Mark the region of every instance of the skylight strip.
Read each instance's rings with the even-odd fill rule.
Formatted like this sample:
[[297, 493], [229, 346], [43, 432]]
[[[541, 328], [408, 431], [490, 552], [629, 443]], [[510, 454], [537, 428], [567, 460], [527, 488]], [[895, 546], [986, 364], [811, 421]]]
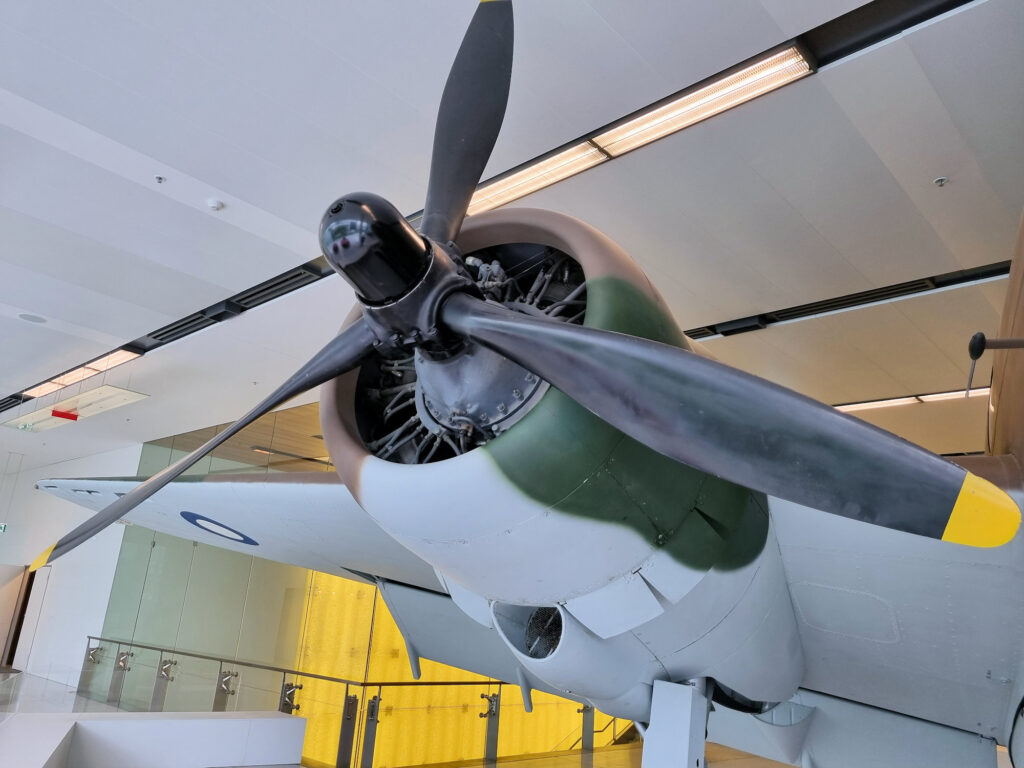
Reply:
[[39, 398], [86, 379], [109, 370], [117, 366], [139, 357], [141, 354], [125, 349], [119, 349], [108, 354], [24, 391], [22, 395], [32, 398]]
[[851, 403], [834, 406], [837, 410], [848, 413], [921, 403], [980, 397], [988, 397], [990, 393], [990, 387], [979, 387], [971, 390], [968, 395], [967, 390], [960, 390], [926, 394], [904, 397]]

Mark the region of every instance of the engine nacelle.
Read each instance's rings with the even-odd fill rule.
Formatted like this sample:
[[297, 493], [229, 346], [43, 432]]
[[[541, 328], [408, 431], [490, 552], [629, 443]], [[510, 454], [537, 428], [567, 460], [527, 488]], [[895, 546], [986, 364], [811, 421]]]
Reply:
[[[484, 356], [435, 363], [446, 366], [442, 376], [419, 359], [393, 364], [368, 386], [357, 371], [322, 387], [321, 418], [325, 441], [343, 480], [368, 513], [393, 537], [433, 566], [455, 595], [475, 595], [506, 623], [518, 614], [514, 606], [547, 607], [563, 615], [563, 627], [583, 630], [596, 659], [600, 642], [650, 649], [645, 684], [655, 677], [679, 680], [683, 671], [706, 672], [759, 631], [764, 648], [796, 647], [795, 659], [767, 685], [763, 673], [732, 675], [723, 683], [746, 698], [777, 701], [793, 693], [803, 672], [795, 625], [763, 496], [677, 463], [628, 438], [556, 390], [520, 387], [515, 370], [499, 371]], [[458, 245], [480, 270], [480, 286], [498, 286], [490, 298], [499, 297], [508, 274], [524, 268], [488, 262], [495, 249], [526, 243], [575, 260], [585, 277], [585, 325], [644, 337], [690, 349], [660, 297], [634, 261], [598, 231], [570, 217], [542, 210], [506, 209], [472, 217], [464, 225]], [[397, 429], [380, 437], [368, 433], [361, 399], [367, 390], [397, 393], [382, 412], [415, 410], [422, 438], [414, 452], [407, 447], [415, 438]], [[731, 619], [749, 619], [728, 642], [707, 643], [708, 634], [750, 594], [771, 596], [770, 606], [752, 604]], [[555, 315], [580, 304], [583, 289], [565, 286], [563, 298], [542, 308], [526, 306], [521, 310]], [[536, 671], [539, 677], [564, 690], [575, 684], [566, 676]], [[400, 378], [414, 366], [435, 384], [432, 388]], [[584, 697], [629, 698], [632, 689], [600, 695], [572, 689]], [[454, 456], [430, 460], [443, 437]], [[439, 405], [436, 392], [454, 390], [458, 396]], [[707, 652], [679, 655], [688, 644], [697, 644]], [[524, 298], [530, 299], [548, 274], [539, 276]], [[395, 461], [400, 447], [417, 462]], [[478, 444], [460, 451], [462, 435]], [[470, 613], [486, 622], [488, 610]], [[651, 637], [629, 633], [644, 627]], [[765, 626], [778, 637], [763, 637]]]

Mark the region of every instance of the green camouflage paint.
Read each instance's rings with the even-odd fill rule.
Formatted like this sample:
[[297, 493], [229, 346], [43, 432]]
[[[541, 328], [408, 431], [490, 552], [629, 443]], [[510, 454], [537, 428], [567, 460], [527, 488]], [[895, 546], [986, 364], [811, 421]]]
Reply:
[[[678, 463], [629, 438], [553, 388], [517, 426], [483, 447], [511, 483], [536, 501], [561, 512], [629, 527], [655, 546], [663, 548], [680, 562], [694, 569], [736, 569], [751, 561], [762, 550], [767, 532], [766, 501], [762, 495]], [[627, 333], [685, 348], [687, 342], [665, 309], [630, 283], [611, 276], [588, 281], [586, 325]]]

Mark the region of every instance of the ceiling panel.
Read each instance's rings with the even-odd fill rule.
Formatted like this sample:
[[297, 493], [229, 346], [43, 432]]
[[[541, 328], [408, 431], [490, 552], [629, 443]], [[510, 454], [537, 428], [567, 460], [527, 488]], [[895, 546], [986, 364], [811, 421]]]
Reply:
[[[308, 234], [302, 255], [223, 221], [199, 199], [196, 207], [181, 204], [161, 192], [151, 178], [145, 186], [19, 133], [0, 127], [0, 160], [4, 167], [4, 181], [0, 183], [0, 205], [135, 255], [141, 260], [155, 262], [176, 271], [188, 273], [212, 286], [219, 286], [222, 298], [312, 258], [316, 240], [312, 231]], [[166, 184], [179, 183], [172, 176]]]
[[859, 412], [855, 415], [866, 421], [940, 454], [974, 453], [984, 451], [986, 446], [986, 414], [988, 402], [983, 396], [975, 398], [912, 404]]
[[[970, 363], [967, 347], [970, 336], [979, 331], [993, 337], [998, 335], [1000, 317], [1008, 280], [1002, 279], [988, 284], [937, 292], [894, 303], [892, 307], [905, 317], [937, 347], [962, 373], [964, 383], [955, 388], [964, 388]], [[991, 353], [979, 360], [975, 381], [983, 386], [988, 382], [991, 363]]]
[[[784, 41], [786, 36], [758, 0], [730, 0], [727, 12], [723, 13], [720, 5], [712, 3], [677, 2], [673, 0], [649, 0], [641, 6], [609, 0], [589, 0], [589, 4], [615, 34], [646, 62], [655, 75], [662, 91], [658, 96], [665, 96], [685, 86], [699, 81]], [[652, 44], [657, 39], [668, 44]]]
[[907, 42], [965, 141], [971, 147], [984, 174], [1011, 212], [1020, 212], [1024, 206], [1024, 176], [1019, 165], [1024, 155], [1024, 57], [1024, 4], [1016, 0], [990, 0], [963, 7], [946, 19], [923, 27], [907, 38]]
[[809, 30], [865, 4], [868, 0], [761, 0], [761, 3], [779, 26], [786, 37], [793, 37]]
[[[766, 329], [702, 342], [719, 360], [741, 368], [830, 404], [862, 401], [961, 389], [965, 388], [969, 363], [965, 345], [976, 330], [996, 333], [999, 315], [994, 312], [982, 286], [970, 286], [773, 326]], [[991, 355], [980, 359], [975, 380], [984, 385], [989, 379]]]
[[[139, 304], [172, 320], [182, 316], [198, 306], [210, 305], [224, 297], [226, 289], [147, 259], [143, 256], [111, 247], [53, 225], [0, 206], [0, 258], [4, 263], [36, 273], [42, 278], [51, 281], [55, 291], [58, 284], [70, 284], [122, 301]], [[9, 282], [0, 287], [0, 301], [15, 301], [25, 288], [19, 284]]]
[[744, 105], [746, 119], [738, 120], [732, 112], [721, 123], [722, 130], [728, 134], [736, 151], [773, 187], [860, 272], [875, 285], [885, 285], [958, 268], [956, 260], [818, 78], [807, 78], [764, 98]]
[[[1004, 205], [975, 159], [974, 153], [957, 128], [949, 112], [908, 43], [900, 39], [877, 50], [872, 56], [855, 56], [823, 71], [818, 79], [824, 85], [961, 267], [970, 267], [985, 263], [991, 253], [1009, 252], [1014, 244], [1018, 211]], [[937, 177], [948, 177], [948, 183], [940, 188], [933, 183]], [[923, 44], [914, 47], [920, 51], [928, 47]], [[899, 121], [889, 118], [899, 113]]]

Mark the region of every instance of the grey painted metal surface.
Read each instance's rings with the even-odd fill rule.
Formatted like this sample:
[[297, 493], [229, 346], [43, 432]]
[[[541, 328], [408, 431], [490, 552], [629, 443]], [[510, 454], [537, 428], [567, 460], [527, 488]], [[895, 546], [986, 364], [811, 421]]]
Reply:
[[708, 720], [708, 740], [773, 760], [803, 768], [900, 768], [924, 766], [928, 768], [996, 768], [996, 745], [994, 740], [980, 737], [976, 734], [901, 715], [859, 703], [808, 691], [802, 689], [792, 700], [798, 707], [813, 710], [805, 720], [798, 720], [796, 725], [802, 732], [788, 733], [794, 726], [783, 720], [773, 724], [757, 717], [716, 706]]
[[884, 530], [773, 499], [769, 500], [808, 665], [802, 687], [996, 738], [1004, 744], [1009, 736], [1012, 716], [1022, 698], [1024, 603], [1018, 598], [1024, 578], [1024, 538], [1020, 535], [1003, 547], [988, 549], [964, 547]]
[[[193, 480], [186, 478], [171, 483], [144, 505], [130, 512], [126, 519], [143, 527], [264, 558], [340, 575], [347, 575], [346, 568], [437, 591], [444, 591], [432, 568], [384, 533], [359, 505], [334, 472], [270, 474], [272, 475], [222, 475]], [[60, 498], [97, 510], [139, 483], [130, 479], [39, 480], [37, 487]], [[227, 539], [186, 523], [179, 517], [182, 509], [201, 514], [244, 533], [258, 543], [255, 547]]]

